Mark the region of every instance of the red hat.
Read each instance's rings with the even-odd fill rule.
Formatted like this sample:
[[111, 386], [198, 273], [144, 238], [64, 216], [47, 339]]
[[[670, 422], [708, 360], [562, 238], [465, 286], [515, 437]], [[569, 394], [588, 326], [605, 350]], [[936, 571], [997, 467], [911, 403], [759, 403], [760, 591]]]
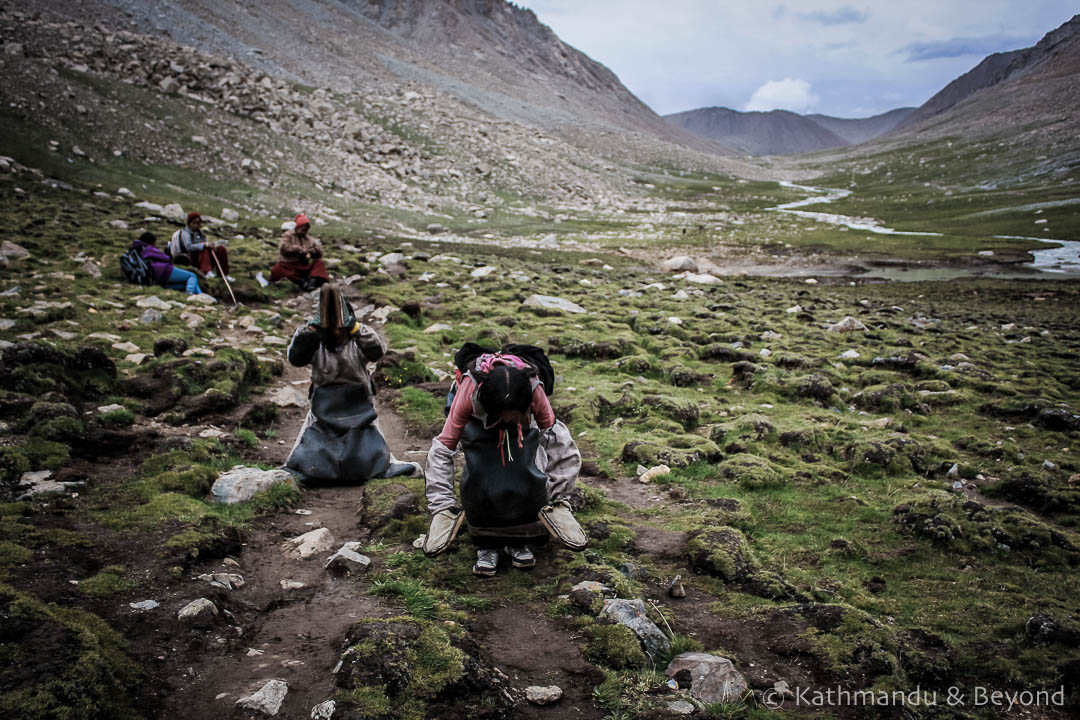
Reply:
[[195, 219], [201, 219], [201, 215], [198, 211], [193, 211], [188, 213], [187, 218], [187, 224], [189, 224]]
[[306, 215], [302, 214], [296, 215], [295, 220], [295, 227], [299, 227], [305, 225], [309, 225], [310, 227], [310, 222]]

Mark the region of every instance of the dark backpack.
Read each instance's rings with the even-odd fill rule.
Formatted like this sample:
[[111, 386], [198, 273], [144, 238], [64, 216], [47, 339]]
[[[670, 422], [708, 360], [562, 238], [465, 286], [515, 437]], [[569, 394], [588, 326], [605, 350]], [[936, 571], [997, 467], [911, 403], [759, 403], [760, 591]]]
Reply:
[[128, 281], [140, 285], [145, 286], [153, 284], [153, 279], [150, 267], [136, 248], [129, 248], [120, 258], [120, 264], [124, 275]]
[[542, 381], [546, 395], [550, 397], [554, 391], [555, 375], [553, 368], [545, 352], [539, 347], [522, 344], [507, 344], [499, 351], [481, 346], [472, 342], [467, 342], [459, 349], [454, 358], [454, 363], [456, 367], [455, 380], [444, 404], [444, 415], [447, 415], [457, 389], [457, 382], [463, 374], [472, 371], [474, 362], [481, 354], [498, 352], [515, 355], [530, 364], [536, 372], [536, 376]]

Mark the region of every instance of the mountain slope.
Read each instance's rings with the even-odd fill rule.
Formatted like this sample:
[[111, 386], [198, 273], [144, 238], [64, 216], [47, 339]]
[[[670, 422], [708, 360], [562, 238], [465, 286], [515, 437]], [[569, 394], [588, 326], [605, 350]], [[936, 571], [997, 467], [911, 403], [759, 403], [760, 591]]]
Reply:
[[1009, 80], [1017, 81], [1045, 70], [1051, 76], [1073, 72], [1077, 66], [1076, 58], [1080, 52], [1080, 14], [1046, 35], [1034, 47], [990, 55], [971, 70], [950, 83], [900, 123], [899, 129], [915, 127], [953, 108], [978, 92], [1001, 84]]
[[274, 77], [342, 92], [366, 92], [374, 86], [418, 82], [499, 120], [528, 124], [610, 152], [626, 152], [626, 137], [615, 138], [616, 131], [643, 133], [642, 149], [655, 140], [716, 152], [719, 148], [670, 126], [625, 88], [612, 71], [564, 43], [530, 11], [500, 0], [313, 0], [301, 3], [267, 0], [255, 6], [234, 0], [182, 0], [178, 2], [105, 0], [98, 9], [58, 0], [22, 3], [29, 9], [43, 8], [81, 22], [98, 22], [108, 16], [138, 32], [160, 32], [203, 51], [240, 60]]
[[739, 151], [754, 155], [788, 155], [839, 147], [849, 144], [842, 137], [810, 119], [788, 111], [776, 110], [769, 112], [741, 112], [722, 107], [707, 107], [664, 116], [665, 120], [675, 126], [714, 140]]
[[866, 118], [841, 118], [818, 114], [811, 114], [804, 116], [839, 136], [849, 144], [856, 144], [868, 141], [881, 136], [893, 130], [913, 112], [915, 108], [906, 107], [891, 110], [881, 114]]

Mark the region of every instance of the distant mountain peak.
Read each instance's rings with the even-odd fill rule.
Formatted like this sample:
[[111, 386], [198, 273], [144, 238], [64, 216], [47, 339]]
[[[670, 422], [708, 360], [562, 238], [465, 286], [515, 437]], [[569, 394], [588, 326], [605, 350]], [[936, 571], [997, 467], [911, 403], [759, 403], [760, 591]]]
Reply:
[[754, 155], [781, 155], [796, 154], [841, 147], [875, 138], [890, 131], [911, 112], [913, 108], [901, 108], [866, 119], [848, 119], [819, 115], [804, 116], [787, 110], [757, 111], [743, 112], [724, 107], [706, 107], [665, 116], [665, 120], [683, 129], [713, 140], [739, 151]]

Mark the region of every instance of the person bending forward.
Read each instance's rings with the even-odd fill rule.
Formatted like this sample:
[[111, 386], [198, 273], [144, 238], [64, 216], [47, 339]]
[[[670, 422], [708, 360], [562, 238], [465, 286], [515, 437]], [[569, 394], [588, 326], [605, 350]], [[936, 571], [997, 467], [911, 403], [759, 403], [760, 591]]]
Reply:
[[[581, 456], [565, 424], [556, 420], [536, 366], [544, 367], [549, 385], [554, 381], [544, 351], [530, 346], [507, 346], [502, 353], [488, 352], [469, 342], [454, 357], [460, 373], [442, 432], [432, 442], [426, 469], [426, 494], [432, 519], [423, 550], [432, 557], [447, 549], [465, 518], [478, 553], [473, 573], [485, 577], [496, 573], [500, 547], [516, 568], [531, 568], [536, 562], [529, 546], [546, 542], [549, 533], [569, 549], [582, 550], [588, 542], [571, 512], [568, 500], [581, 465]], [[461, 512], [455, 502], [453, 457], [460, 445], [466, 459], [461, 481]], [[533, 358], [537, 365], [525, 361], [519, 354]]]

